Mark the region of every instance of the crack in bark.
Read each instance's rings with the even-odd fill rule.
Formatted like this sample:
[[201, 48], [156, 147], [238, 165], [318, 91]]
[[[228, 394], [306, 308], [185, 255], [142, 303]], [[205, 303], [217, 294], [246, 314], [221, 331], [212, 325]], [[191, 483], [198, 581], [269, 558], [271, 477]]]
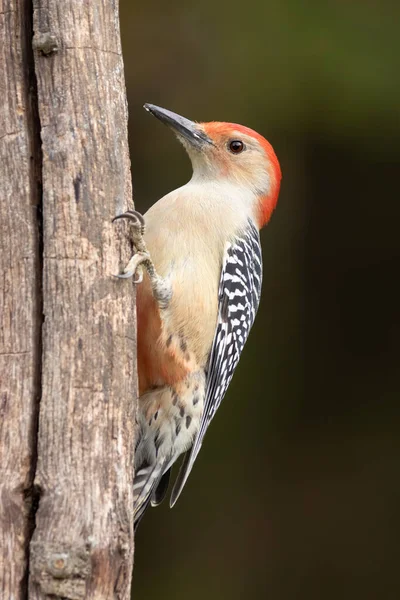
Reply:
[[106, 54], [111, 54], [120, 57], [123, 55], [119, 52], [108, 49], [93, 46], [67, 46], [63, 49], [68, 50], [86, 50], [105, 53]]
[[35, 527], [35, 516], [39, 505], [40, 491], [38, 487], [34, 485], [38, 454], [38, 439], [39, 415], [42, 386], [42, 325], [44, 320], [42, 283], [43, 269], [43, 232], [42, 209], [42, 154], [37, 84], [32, 43], [33, 37], [33, 0], [24, 0], [22, 4], [23, 10], [23, 18], [21, 24], [21, 36], [25, 74], [28, 110], [27, 114], [31, 160], [30, 174], [31, 182], [31, 198], [32, 206], [36, 206], [37, 212], [37, 247], [36, 262], [37, 284], [35, 297], [36, 303], [36, 317], [35, 321], [37, 346], [37, 355], [35, 379], [36, 401], [35, 410], [32, 418], [31, 433], [31, 461], [28, 487], [24, 491], [24, 496], [29, 508], [29, 533], [26, 540], [26, 572], [24, 578], [21, 582], [21, 598], [28, 599], [28, 585], [30, 565], [30, 544]]
[[0, 140], [5, 139], [3, 138], [9, 137], [16, 136], [20, 134], [20, 133], [19, 129], [18, 131], [6, 132], [4, 134], [0, 135]]

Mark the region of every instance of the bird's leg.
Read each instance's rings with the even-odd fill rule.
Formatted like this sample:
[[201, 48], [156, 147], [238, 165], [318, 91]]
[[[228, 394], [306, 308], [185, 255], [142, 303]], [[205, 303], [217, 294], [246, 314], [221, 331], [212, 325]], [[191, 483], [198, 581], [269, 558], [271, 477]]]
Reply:
[[154, 296], [161, 308], [166, 308], [172, 295], [171, 287], [168, 281], [157, 274], [155, 267], [143, 238], [145, 231], [145, 222], [143, 216], [137, 211], [128, 210], [124, 213], [115, 217], [112, 222], [121, 219], [128, 219], [132, 226], [132, 231], [133, 243], [137, 251], [131, 258], [121, 274], [115, 276], [119, 278], [129, 278], [137, 274], [137, 278], [134, 281], [139, 284], [143, 279], [143, 266], [148, 274]]

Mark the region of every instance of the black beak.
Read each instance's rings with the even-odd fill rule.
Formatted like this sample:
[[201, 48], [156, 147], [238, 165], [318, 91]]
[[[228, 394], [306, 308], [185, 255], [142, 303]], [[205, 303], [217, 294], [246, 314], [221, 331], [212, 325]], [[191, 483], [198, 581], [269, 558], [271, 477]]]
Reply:
[[171, 128], [186, 140], [192, 145], [199, 148], [205, 145], [214, 145], [214, 142], [209, 138], [198, 124], [175, 113], [166, 109], [147, 103], [143, 105], [145, 109], [156, 117], [162, 122]]

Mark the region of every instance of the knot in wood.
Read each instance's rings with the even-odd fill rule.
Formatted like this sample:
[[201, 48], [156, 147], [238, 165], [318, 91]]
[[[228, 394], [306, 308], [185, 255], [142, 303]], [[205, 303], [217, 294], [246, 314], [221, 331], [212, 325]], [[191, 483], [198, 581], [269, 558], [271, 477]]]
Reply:
[[32, 580], [41, 590], [45, 594], [70, 600], [83, 600], [86, 596], [86, 585], [91, 573], [90, 553], [88, 547], [76, 546], [47, 542], [37, 542], [33, 541], [31, 544], [31, 576]]
[[41, 52], [45, 57], [58, 51], [58, 41], [55, 35], [54, 35], [49, 32], [43, 33], [35, 33], [32, 44], [34, 50]]

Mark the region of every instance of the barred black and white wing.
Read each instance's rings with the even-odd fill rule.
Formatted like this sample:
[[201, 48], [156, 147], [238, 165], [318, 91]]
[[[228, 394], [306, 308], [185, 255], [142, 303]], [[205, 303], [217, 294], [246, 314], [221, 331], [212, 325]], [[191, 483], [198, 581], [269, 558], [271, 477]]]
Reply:
[[174, 505], [182, 490], [200, 450], [205, 433], [228, 388], [250, 330], [253, 324], [260, 300], [262, 280], [262, 259], [259, 232], [250, 220], [246, 230], [232, 241], [226, 244], [219, 286], [219, 308], [217, 325], [209, 360], [207, 371], [205, 403], [200, 426], [192, 447], [187, 453], [176, 481], [171, 495], [170, 506]]

